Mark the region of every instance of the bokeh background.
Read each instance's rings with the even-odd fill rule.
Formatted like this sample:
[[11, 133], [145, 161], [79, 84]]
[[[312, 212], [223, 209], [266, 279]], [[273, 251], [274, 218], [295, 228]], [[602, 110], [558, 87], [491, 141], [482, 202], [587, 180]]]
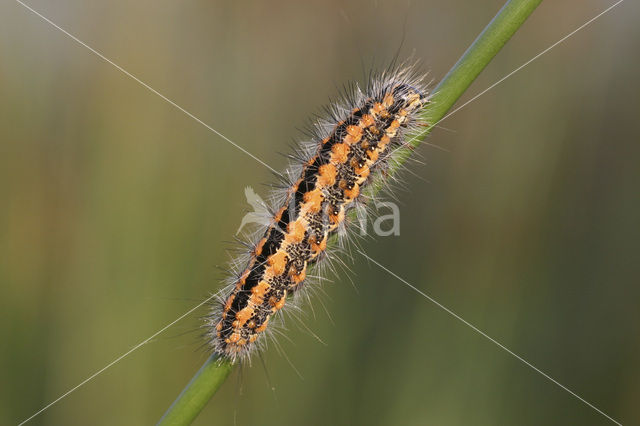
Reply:
[[[271, 172], [14, 1], [0, 3], [0, 424], [18, 423], [218, 289], [228, 245], [248, 207], [242, 190], [250, 185], [264, 196]], [[447, 120], [428, 139], [442, 150], [424, 145], [418, 152], [426, 164], [412, 164], [401, 199], [401, 235], [367, 241], [368, 254], [623, 424], [640, 424], [640, 119], [640, 3], [628, 1]], [[388, 64], [402, 43], [400, 58], [414, 55], [437, 82], [500, 8], [502, 0], [303, 2], [124, 1], [31, 0], [31, 6], [275, 168], [282, 169], [290, 141], [300, 136], [297, 130], [347, 81], [364, 79], [363, 68]], [[291, 364], [272, 346], [254, 365], [235, 372], [195, 422], [199, 425], [467, 425], [612, 424], [604, 417], [386, 273], [358, 256], [351, 265], [353, 273], [325, 285], [326, 296], [316, 297], [303, 323], [323, 340], [322, 344], [294, 319], [287, 320], [288, 339], [279, 340]], [[204, 309], [188, 317], [33, 420], [30, 424], [153, 425], [206, 358], [196, 329]], [[609, 0], [545, 1], [469, 90], [466, 100], [607, 7]]]

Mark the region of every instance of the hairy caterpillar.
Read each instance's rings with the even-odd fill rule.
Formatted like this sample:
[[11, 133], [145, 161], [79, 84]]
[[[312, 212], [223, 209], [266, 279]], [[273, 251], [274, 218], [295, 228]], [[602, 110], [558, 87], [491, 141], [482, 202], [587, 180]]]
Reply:
[[416, 73], [412, 67], [389, 70], [371, 78], [363, 92], [356, 84], [345, 96], [342, 104], [328, 108], [329, 118], [315, 123], [311, 141], [303, 145], [286, 173], [289, 178], [282, 190], [273, 195], [274, 204], [268, 225], [259, 231], [257, 241], [249, 244], [249, 250], [232, 275], [229, 289], [221, 295], [218, 305], [207, 319], [207, 335], [215, 352], [234, 361], [248, 357], [261, 342], [261, 338], [273, 316], [284, 307], [288, 295], [298, 291], [305, 281], [308, 268], [325, 258], [328, 239], [347, 223], [346, 214], [361, 198], [374, 177], [386, 167], [395, 149], [403, 144], [403, 136], [407, 129], [420, 124], [418, 113], [429, 100], [422, 76]]

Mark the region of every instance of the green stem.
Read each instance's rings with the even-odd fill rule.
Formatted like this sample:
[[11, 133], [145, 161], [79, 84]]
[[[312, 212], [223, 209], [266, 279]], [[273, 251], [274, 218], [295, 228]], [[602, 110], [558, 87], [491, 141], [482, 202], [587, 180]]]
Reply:
[[431, 97], [431, 101], [423, 111], [422, 118], [430, 125], [419, 134], [410, 135], [407, 139], [411, 148], [400, 150], [394, 157], [391, 173], [395, 172], [409, 157], [411, 153], [428, 135], [438, 122], [442, 120], [454, 104], [506, 43], [521, 26], [542, 0], [510, 0], [502, 8], [435, 88]]
[[157, 424], [159, 426], [169, 426], [188, 425], [193, 421], [222, 384], [230, 373], [233, 367], [230, 361], [212, 355], [205, 363], [187, 385]]
[[[445, 115], [480, 73], [524, 22], [542, 0], [510, 0], [503, 7], [436, 87], [429, 103], [422, 113], [423, 118], [431, 125], [418, 134], [410, 135], [408, 139], [410, 147], [399, 151], [394, 158], [390, 173], [395, 172], [409, 157], [412, 151], [423, 141], [433, 128]], [[166, 412], [157, 425], [163, 426], [187, 425], [191, 423], [222, 384], [234, 366], [228, 361], [212, 356], [205, 363]]]

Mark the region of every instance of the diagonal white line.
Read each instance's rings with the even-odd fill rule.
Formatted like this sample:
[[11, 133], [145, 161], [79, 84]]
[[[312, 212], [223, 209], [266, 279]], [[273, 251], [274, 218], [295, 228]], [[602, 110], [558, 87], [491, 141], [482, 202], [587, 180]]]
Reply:
[[[515, 74], [574, 35], [592, 23], [599, 18], [604, 15], [623, 2], [625, 0], [619, 0], [571, 32], [536, 55], [482, 91], [475, 95], [470, 99], [447, 114], [442, 118], [432, 125], [430, 126], [429, 130], [456, 113], [488, 92]], [[409, 143], [421, 137], [421, 133], [411, 139], [406, 143]]]
[[246, 154], [281, 177], [281, 173], [276, 170], [260, 159], [239, 145], [234, 142], [218, 131], [170, 99], [159, 92], [155, 89], [108, 58], [73, 35], [20, 0], [15, 0], [21, 5], [75, 41], [105, 61], [113, 66], [121, 72], [135, 81], [170, 104], [211, 131], [241, 151]]
[[443, 121], [477, 99], [521, 70], [548, 52], [574, 35], [623, 2], [625, 0], [620, 0], [615, 3], [577, 28], [530, 59], [479, 93], [443, 117], [438, 123]]
[[614, 423], [622, 426], [620, 423], [568, 388], [560, 383], [544, 372], [530, 363], [478, 328], [461, 317], [453, 311], [440, 303], [393, 272], [366, 254], [362, 250], [358, 249], [359, 253], [385, 271], [433, 303], [440, 308], [496, 345], [526, 365], [552, 382], [584, 403]]
[[149, 337], [134, 346], [126, 352], [105, 366], [88, 377], [77, 385], [70, 389], [66, 392], [20, 423], [19, 426], [23, 425], [61, 400], [97, 376], [135, 351], [152, 340], [153, 339], [184, 318], [211, 300], [216, 295], [214, 294], [192, 308], [188, 311], [153, 334]]

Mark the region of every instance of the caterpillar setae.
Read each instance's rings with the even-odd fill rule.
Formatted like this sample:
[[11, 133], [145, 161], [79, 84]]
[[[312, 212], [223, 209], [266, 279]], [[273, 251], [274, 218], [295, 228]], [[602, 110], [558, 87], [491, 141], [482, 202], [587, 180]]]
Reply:
[[270, 321], [285, 305], [288, 296], [301, 289], [306, 278], [308, 268], [326, 258], [327, 243], [329, 238], [347, 225], [347, 212], [360, 202], [375, 176], [382, 176], [395, 150], [404, 144], [404, 136], [408, 130], [420, 125], [419, 112], [429, 100], [424, 79], [413, 66], [393, 68], [370, 78], [363, 91], [356, 83], [343, 95], [343, 101], [326, 108], [328, 118], [315, 121], [311, 131], [311, 140], [302, 144], [285, 174], [287, 178], [281, 189], [273, 193], [268, 224], [257, 232], [254, 241], [247, 244], [248, 249], [243, 258], [235, 261], [228, 288], [221, 293], [213, 311], [206, 319], [206, 335], [214, 352], [233, 361], [248, 358], [253, 351], [261, 346]]

